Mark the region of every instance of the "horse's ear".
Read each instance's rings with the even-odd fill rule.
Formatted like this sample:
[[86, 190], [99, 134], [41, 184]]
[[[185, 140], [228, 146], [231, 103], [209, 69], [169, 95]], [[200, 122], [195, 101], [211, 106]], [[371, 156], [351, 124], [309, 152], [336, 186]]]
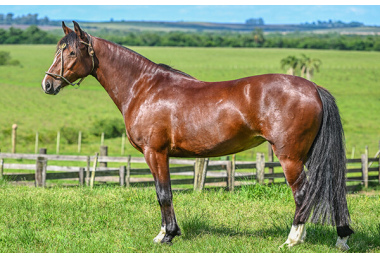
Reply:
[[74, 25], [75, 32], [80, 40], [85, 41], [83, 42], [88, 42], [88, 40], [86, 36], [86, 33], [82, 30], [77, 22], [73, 21]]
[[65, 34], [66, 35], [71, 32], [72, 32], [72, 30], [66, 26], [64, 22], [62, 20], [62, 27]]

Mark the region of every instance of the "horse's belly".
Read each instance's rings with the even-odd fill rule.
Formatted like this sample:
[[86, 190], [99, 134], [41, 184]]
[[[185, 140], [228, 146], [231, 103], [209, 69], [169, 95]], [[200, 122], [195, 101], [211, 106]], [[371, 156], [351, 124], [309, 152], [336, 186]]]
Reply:
[[211, 136], [207, 140], [207, 136], [194, 140], [195, 139], [184, 142], [177, 146], [173, 146], [170, 153], [170, 156], [177, 157], [216, 157], [223, 156], [240, 152], [257, 146], [261, 144], [266, 141], [263, 137], [259, 136], [241, 136], [235, 136], [229, 139], [227, 139], [221, 142], [214, 142]]

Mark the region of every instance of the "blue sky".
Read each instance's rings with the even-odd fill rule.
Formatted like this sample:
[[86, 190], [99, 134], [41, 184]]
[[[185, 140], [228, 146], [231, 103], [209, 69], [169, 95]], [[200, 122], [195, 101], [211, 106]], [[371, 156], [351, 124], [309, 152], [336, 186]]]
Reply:
[[[40, 18], [46, 16], [53, 20], [105, 21], [109, 21], [112, 17], [115, 20], [156, 21], [195, 21], [237, 23], [244, 23], [247, 18], [263, 18], [266, 24], [289, 24], [309, 22], [320, 20], [325, 21], [331, 19], [346, 22], [355, 21], [362, 22], [367, 25], [376, 25], [380, 26], [380, 5], [276, 5], [270, 0], [267, 3], [272, 5], [214, 5], [214, 2], [203, 1], [207, 5], [154, 5], [155, 2], [143, 0], [138, 2], [145, 5], [120, 5], [120, 2], [116, 1], [117, 5], [41, 5], [52, 2], [44, 0], [35, 2], [40, 5], [24, 5], [16, 1], [16, 5], [0, 5], [0, 13], [5, 14], [11, 12], [17, 16], [32, 13], [38, 13]], [[81, 1], [81, 3], [99, 3], [96, 1]], [[190, 3], [200, 4], [202, 1], [194, 0]], [[115, 4], [115, 0], [111, 0], [106, 3]], [[242, 3], [237, 0], [237, 2], [228, 1], [227, 3]], [[187, 0], [180, 3], [190, 4]], [[166, 1], [160, 1], [159, 3], [169, 3]], [[361, 4], [368, 4], [365, 0]], [[218, 3], [225, 3], [219, 0]]]

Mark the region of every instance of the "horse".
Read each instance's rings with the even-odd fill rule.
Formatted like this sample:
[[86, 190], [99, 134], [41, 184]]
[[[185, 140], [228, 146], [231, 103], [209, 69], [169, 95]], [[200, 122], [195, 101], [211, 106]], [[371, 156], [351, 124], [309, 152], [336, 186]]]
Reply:
[[203, 158], [223, 156], [240, 152], [257, 146], [266, 141], [270, 143], [283, 169], [286, 180], [291, 188], [295, 203], [295, 213], [291, 229], [287, 239], [281, 247], [292, 247], [305, 241], [306, 233], [305, 222], [335, 225], [338, 236], [336, 246], [343, 250], [348, 250], [347, 239], [354, 233], [350, 226], [350, 218], [346, 198], [345, 173], [346, 161], [344, 135], [338, 108], [334, 98], [326, 89], [300, 77], [281, 74], [258, 75], [234, 80], [219, 82], [204, 82], [164, 64], [157, 64], [129, 49], [101, 38], [95, 37], [82, 30], [77, 22], [73, 21], [75, 30], [70, 29], [62, 22], [64, 37], [58, 42], [56, 55], [42, 82], [43, 91], [47, 94], [56, 95], [63, 87], [79, 85], [85, 77], [92, 75], [104, 87], [124, 118], [127, 136], [132, 146], [142, 153], [150, 169], [154, 179], [157, 198], [161, 211], [161, 230], [153, 242], [171, 244], [174, 237], [181, 235], [173, 207], [169, 165], [169, 157], [189, 157]]

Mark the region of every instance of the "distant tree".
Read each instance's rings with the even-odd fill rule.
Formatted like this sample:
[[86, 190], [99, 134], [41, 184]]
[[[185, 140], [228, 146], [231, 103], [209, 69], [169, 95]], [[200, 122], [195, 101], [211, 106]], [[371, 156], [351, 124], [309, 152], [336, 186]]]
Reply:
[[314, 70], [315, 71], [319, 72], [319, 69], [322, 63], [320, 59], [312, 58], [309, 57], [304, 54], [301, 54], [302, 57], [299, 60], [299, 65], [301, 72], [301, 77], [304, 77], [306, 73], [306, 78], [309, 80], [311, 80], [314, 74]]
[[7, 37], [7, 35], [8, 35], [6, 30], [2, 29], [0, 29], [0, 44], [2, 44], [6, 41]]
[[261, 46], [265, 41], [263, 30], [259, 28], [255, 28], [254, 32], [253, 30], [254, 38], [255, 43]]
[[295, 56], [291, 55], [284, 58], [280, 61], [282, 70], [283, 69], [285, 69], [287, 70], [287, 74], [294, 75], [292, 76], [296, 75], [296, 73], [299, 67], [299, 59]]
[[39, 24], [44, 25], [48, 25], [49, 23], [49, 19], [46, 15], [44, 18], [39, 21]]
[[0, 65], [5, 65], [7, 63], [10, 58], [10, 54], [9, 52], [1, 51], [0, 52]]
[[16, 66], [20, 65], [20, 62], [17, 60], [12, 60], [9, 52], [1, 51], [0, 52], [0, 66], [3, 65], [9, 65]]
[[287, 73], [291, 75], [300, 75], [301, 77], [305, 77], [305, 74], [308, 80], [311, 80], [314, 74], [314, 70], [318, 72], [320, 67], [322, 63], [320, 59], [312, 58], [309, 57], [304, 54], [301, 54], [301, 58], [291, 55], [287, 57], [282, 59], [280, 62], [283, 69], [287, 69]]
[[378, 41], [374, 44], [373, 49], [376, 51], [380, 51], [380, 41]]
[[251, 18], [246, 20], [246, 24], [255, 25], [264, 25], [264, 20], [261, 18]]
[[14, 14], [12, 13], [8, 13], [5, 18], [5, 23], [8, 24], [12, 24], [13, 20], [13, 18]]
[[10, 27], [9, 30], [8, 35], [4, 43], [7, 44], [19, 44], [23, 42], [23, 31], [21, 29], [13, 28], [15, 27]]

